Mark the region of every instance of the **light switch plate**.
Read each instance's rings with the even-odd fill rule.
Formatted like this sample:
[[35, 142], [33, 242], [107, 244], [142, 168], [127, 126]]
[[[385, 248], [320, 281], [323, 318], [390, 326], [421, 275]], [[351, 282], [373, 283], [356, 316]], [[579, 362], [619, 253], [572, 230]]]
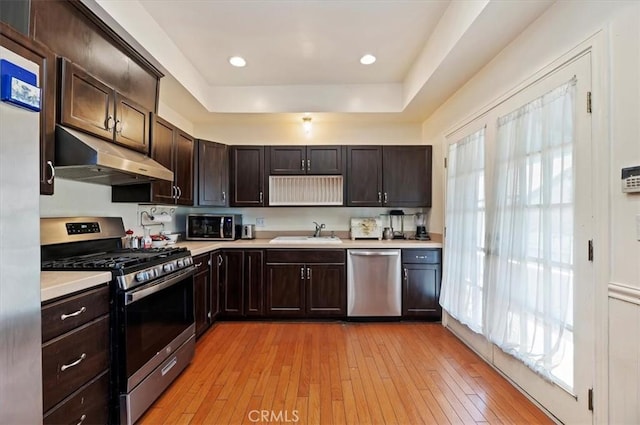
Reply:
[[256, 227], [264, 227], [265, 225], [265, 219], [263, 217], [259, 217], [257, 218], [256, 219]]

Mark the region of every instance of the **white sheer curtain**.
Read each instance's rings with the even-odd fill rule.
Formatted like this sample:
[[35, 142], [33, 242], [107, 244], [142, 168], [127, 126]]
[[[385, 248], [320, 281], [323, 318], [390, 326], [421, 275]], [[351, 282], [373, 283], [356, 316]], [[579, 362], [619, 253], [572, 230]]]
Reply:
[[485, 136], [484, 128], [449, 146], [448, 158], [447, 199], [445, 216], [446, 224], [446, 235], [445, 239], [446, 259], [444, 266], [440, 303], [449, 314], [476, 332], [482, 332], [483, 322], [483, 281], [485, 254], [484, 242], [485, 238], [484, 154]]
[[522, 360], [531, 368], [547, 378], [571, 386], [573, 379], [573, 282], [574, 184], [573, 159], [575, 108], [575, 78], [569, 82], [499, 119], [496, 152], [496, 166], [494, 174], [495, 212], [489, 228], [490, 237], [486, 295], [486, 333], [489, 339], [503, 350]]

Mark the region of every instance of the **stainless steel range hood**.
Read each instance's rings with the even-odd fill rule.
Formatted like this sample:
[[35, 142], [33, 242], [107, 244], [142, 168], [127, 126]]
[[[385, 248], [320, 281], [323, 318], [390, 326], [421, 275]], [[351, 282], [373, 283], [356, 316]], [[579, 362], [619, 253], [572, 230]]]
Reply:
[[105, 185], [122, 185], [142, 183], [158, 180], [173, 181], [174, 173], [146, 155], [69, 128], [56, 124], [55, 141], [55, 165], [57, 177]]

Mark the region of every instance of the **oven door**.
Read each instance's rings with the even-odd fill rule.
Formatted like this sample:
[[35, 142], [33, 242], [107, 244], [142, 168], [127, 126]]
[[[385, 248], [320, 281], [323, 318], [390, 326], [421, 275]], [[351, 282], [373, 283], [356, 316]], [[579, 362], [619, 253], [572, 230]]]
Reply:
[[122, 346], [126, 367], [126, 388], [120, 388], [128, 393], [134, 388], [150, 373], [186, 341], [195, 334], [193, 274], [196, 268], [192, 266], [152, 282], [146, 285], [124, 293], [124, 314], [122, 340]]

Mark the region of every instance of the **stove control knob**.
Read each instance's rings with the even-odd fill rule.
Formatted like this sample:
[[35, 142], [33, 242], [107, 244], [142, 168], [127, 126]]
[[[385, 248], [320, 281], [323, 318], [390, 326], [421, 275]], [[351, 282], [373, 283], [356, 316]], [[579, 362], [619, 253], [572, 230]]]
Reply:
[[183, 259], [178, 259], [177, 262], [177, 267], [181, 268], [185, 267], [185, 263]]
[[191, 257], [186, 257], [185, 260], [185, 264], [188, 265], [192, 265], [193, 263], [193, 261]]
[[174, 265], [171, 263], [166, 263], [168, 264], [164, 264], [163, 269], [164, 272], [168, 273], [174, 270]]
[[149, 276], [147, 272], [138, 272], [135, 277], [138, 282], [142, 282], [148, 280], [149, 278]]

